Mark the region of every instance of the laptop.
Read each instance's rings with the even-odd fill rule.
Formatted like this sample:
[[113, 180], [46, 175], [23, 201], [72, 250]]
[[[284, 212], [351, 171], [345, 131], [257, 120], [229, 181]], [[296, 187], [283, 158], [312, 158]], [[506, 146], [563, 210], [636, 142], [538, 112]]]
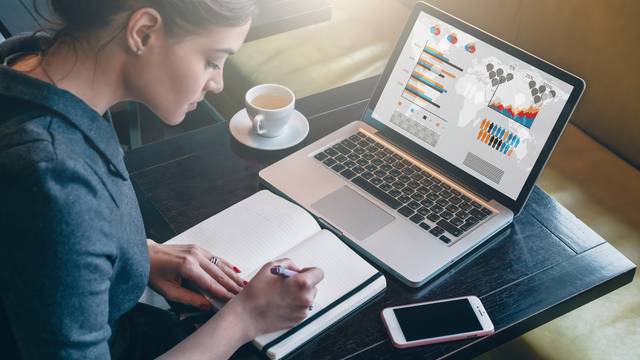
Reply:
[[321, 224], [330, 229], [361, 254], [377, 264], [409, 286], [419, 287], [508, 225], [522, 209], [539, 175], [585, 88], [584, 80], [428, 4], [419, 2], [415, 6], [362, 117], [262, 170], [259, 174], [262, 184], [306, 208]]

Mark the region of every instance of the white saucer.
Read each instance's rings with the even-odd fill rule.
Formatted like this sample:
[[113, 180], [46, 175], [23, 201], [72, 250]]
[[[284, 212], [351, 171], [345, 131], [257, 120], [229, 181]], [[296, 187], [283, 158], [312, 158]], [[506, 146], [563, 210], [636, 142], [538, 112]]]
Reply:
[[229, 123], [229, 129], [234, 138], [246, 146], [257, 149], [270, 150], [279, 150], [291, 147], [299, 143], [306, 138], [309, 131], [309, 123], [305, 116], [296, 110], [295, 110], [284, 131], [280, 136], [273, 138], [268, 138], [255, 134], [252, 130], [252, 124], [245, 109], [242, 109], [233, 116]]

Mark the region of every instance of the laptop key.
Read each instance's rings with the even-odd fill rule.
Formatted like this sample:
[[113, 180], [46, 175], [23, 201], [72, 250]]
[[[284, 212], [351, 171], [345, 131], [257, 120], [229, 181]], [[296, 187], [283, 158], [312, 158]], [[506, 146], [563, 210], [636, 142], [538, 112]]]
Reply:
[[373, 179], [369, 180], [373, 185], [377, 186], [383, 183], [383, 180], [378, 177], [374, 177]]
[[447, 206], [450, 203], [447, 200], [443, 199], [439, 199], [436, 201], [436, 205], [437, 204], [443, 207]]
[[364, 172], [366, 170], [363, 167], [355, 165], [352, 169], [355, 173], [359, 174]]
[[466, 212], [461, 210], [457, 214], [456, 212], [456, 216], [464, 220], [465, 219], [467, 219], [470, 215]]
[[472, 207], [471, 205], [465, 202], [463, 202], [458, 205], [461, 209], [465, 210], [469, 211]]
[[421, 194], [416, 192], [417, 193], [412, 194], [411, 197], [414, 200], [418, 202], [422, 201], [424, 199], [424, 195]]
[[375, 165], [371, 164], [369, 164], [365, 166], [365, 169], [370, 172], [374, 172], [375, 171], [378, 169]]
[[414, 189], [418, 189], [416, 188], [420, 187], [420, 183], [414, 180], [412, 180], [408, 182], [408, 186]]
[[465, 232], [469, 230], [473, 225], [466, 223], [463, 224], [458, 227], [463, 231]]
[[433, 235], [437, 237], [438, 237], [443, 234], [444, 230], [440, 227], [436, 226], [437, 227], [433, 227], [429, 232]]
[[348, 139], [345, 139], [341, 141], [341, 144], [345, 147], [349, 149], [354, 149], [356, 146], [356, 144], [352, 142], [352, 141]]
[[314, 156], [317, 160], [322, 161], [329, 157], [325, 152], [320, 152]]
[[454, 225], [458, 227], [459, 227], [464, 224], [464, 220], [458, 217], [453, 217], [455, 218], [450, 219], [450, 222]]
[[481, 211], [488, 216], [492, 215], [493, 213], [488, 209], [484, 207], [483, 207], [479, 210]]
[[399, 170], [395, 169], [391, 169], [389, 172], [389, 174], [395, 177], [397, 177], [401, 176], [402, 173]]
[[430, 208], [430, 209], [432, 212], [440, 214], [438, 213], [440, 213], [444, 210], [443, 207], [442, 207], [438, 205], [435, 205]]
[[425, 230], [427, 230], [427, 231], [431, 229], [431, 226], [429, 224], [422, 222], [424, 223], [420, 223], [419, 226]]
[[348, 168], [352, 168], [356, 166], [356, 163], [355, 162], [351, 160], [346, 160], [348, 161], [343, 162], [343, 165]]
[[426, 200], [421, 201], [421, 203], [423, 206], [428, 208], [434, 205], [435, 204], [432, 200], [428, 199], [424, 199]]
[[414, 192], [414, 190], [413, 189], [409, 187], [406, 187], [401, 190], [404, 194], [409, 195], [413, 194]]
[[343, 162], [347, 161], [347, 157], [341, 154], [338, 155], [333, 158], [337, 161], [342, 163]]
[[338, 155], [338, 152], [335, 150], [331, 148], [329, 148], [324, 151], [327, 155], [331, 156], [335, 156]]
[[371, 153], [370, 153], [367, 152], [362, 155], [361, 154], [362, 158], [363, 158], [370, 161], [371, 160], [376, 157]]
[[336, 164], [338, 162], [335, 159], [331, 158], [327, 158], [327, 159], [323, 161], [323, 165], [324, 164], [330, 167]]
[[398, 180], [402, 181], [404, 183], [408, 183], [410, 180], [411, 182], [411, 178], [406, 175], [400, 175], [399, 177], [398, 175]]
[[423, 206], [424, 207], [420, 207], [417, 211], [420, 215], [425, 216], [429, 215], [431, 213], [429, 209]]
[[416, 210], [422, 206], [417, 202], [416, 201], [412, 201], [408, 203], [407, 206], [414, 210]]
[[410, 217], [414, 214], [414, 210], [408, 207], [409, 206], [405, 206], [401, 208], [398, 211], [400, 214], [406, 217]]
[[355, 184], [360, 187], [368, 193], [372, 195], [393, 209], [399, 208], [402, 204], [397, 200], [383, 191], [374, 186], [373, 184], [367, 181], [361, 176], [358, 176], [350, 180]]
[[453, 205], [449, 205], [445, 207], [446, 210], [452, 213], [456, 213], [459, 209], [455, 206]]
[[442, 183], [441, 186], [446, 189], [449, 190], [451, 189], [451, 186], [445, 183]]
[[461, 192], [455, 189], [453, 189], [449, 190], [457, 196], [460, 196], [461, 194]]
[[360, 157], [358, 154], [355, 153], [351, 153], [347, 156], [350, 160], [355, 161], [357, 160], [361, 158]]
[[410, 217], [410, 220], [415, 223], [418, 224], [420, 224], [424, 219], [424, 217], [418, 214], [414, 214], [414, 215]]
[[469, 213], [470, 214], [480, 220], [486, 219], [487, 215], [475, 208], [473, 208], [468, 211]]
[[365, 166], [369, 164], [367, 160], [362, 158], [357, 160], [356, 159], [356, 163], [359, 165], [364, 167]]
[[419, 172], [417, 172], [413, 174], [412, 173], [411, 178], [416, 181], [421, 182], [425, 179], [423, 175]]
[[351, 170], [350, 169], [346, 169], [340, 173], [342, 176], [348, 179], [350, 179], [356, 176], [357, 174]]
[[366, 138], [366, 134], [365, 134], [362, 132], [357, 132], [355, 135], [359, 137], [361, 139]]
[[403, 204], [406, 203], [407, 203], [412, 200], [411, 199], [409, 196], [405, 195], [400, 195], [402, 196], [398, 197], [398, 201], [402, 202]]
[[450, 199], [449, 197], [449, 202], [455, 205], [457, 205], [461, 203], [463, 201], [460, 198], [456, 197], [451, 197]]
[[382, 191], [387, 192], [392, 189], [393, 189], [390, 184], [385, 183], [383, 183], [378, 186]]
[[338, 143], [338, 144], [333, 145], [332, 148], [340, 153], [344, 155], [346, 155], [350, 153], [350, 150], [346, 148], [346, 147], [341, 144]]
[[390, 165], [385, 163], [381, 165], [380, 164], [380, 169], [386, 172], [388, 172], [392, 170], [394, 168]]
[[387, 175], [383, 177], [383, 180], [387, 183], [392, 184], [394, 183], [396, 179], [393, 176]]
[[365, 172], [361, 174], [361, 177], [367, 180], [368, 180], [374, 177], [374, 176], [371, 172], [367, 171], [365, 171]]
[[386, 176], [387, 174], [387, 173], [381, 170], [376, 170], [373, 172], [375, 176], [382, 178]]
[[448, 199], [454, 195], [448, 191], [445, 190], [445, 191], [440, 192], [439, 195], [443, 198]]
[[434, 213], [430, 213], [432, 214], [427, 215], [427, 219], [435, 223], [440, 220], [440, 216]]
[[443, 219], [443, 220], [438, 221], [437, 224], [439, 226], [445, 230], [449, 233], [456, 237], [460, 236], [464, 232], [449, 222]]
[[400, 189], [404, 188], [405, 184], [400, 181], [397, 181], [393, 183], [392, 186], [396, 188], [396, 189]]
[[406, 175], [411, 175], [415, 173], [415, 171], [410, 167], [404, 167], [402, 170], [402, 172]]
[[442, 191], [443, 189], [442, 187], [436, 184], [435, 184], [430, 187], [430, 188], [433, 192], [438, 193]]
[[447, 244], [451, 243], [451, 239], [449, 238], [445, 235], [442, 235], [438, 238]]
[[475, 201], [472, 201], [471, 204], [474, 208], [479, 209], [483, 206], [479, 203]]
[[335, 164], [335, 165], [331, 167], [331, 169], [337, 172], [341, 172], [342, 171], [345, 169], [345, 166], [341, 164]]
[[479, 221], [478, 219], [472, 216], [471, 216], [467, 219], [466, 220], [466, 224], [474, 225], [478, 223]]
[[451, 213], [447, 211], [444, 211], [439, 215], [443, 218], [447, 220], [448, 220], [452, 219], [454, 215]]
[[353, 152], [358, 155], [363, 155], [366, 151], [365, 149], [361, 147], [358, 147], [354, 149]]
[[359, 135], [358, 134], [354, 134], [349, 137], [349, 141], [350, 140], [355, 143], [356, 142], [360, 141], [361, 139]]
[[439, 196], [437, 194], [433, 193], [430, 193], [425, 196], [430, 200], [435, 202], [435, 201], [439, 199]]
[[388, 191], [388, 194], [395, 198], [401, 195], [402, 194], [399, 190], [395, 189], [392, 189]]

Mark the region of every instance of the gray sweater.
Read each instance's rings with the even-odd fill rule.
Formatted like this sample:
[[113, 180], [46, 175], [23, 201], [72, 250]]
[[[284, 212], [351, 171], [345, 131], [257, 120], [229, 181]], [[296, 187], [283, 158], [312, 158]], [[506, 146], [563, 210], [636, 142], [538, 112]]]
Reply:
[[[119, 318], [135, 305], [148, 281], [149, 265], [145, 233], [138, 205], [115, 132], [111, 124], [73, 94], [0, 65], [0, 336], [3, 357], [17, 350], [24, 359], [105, 359], [110, 357], [109, 340]], [[0, 64], [11, 54], [36, 49], [38, 44], [27, 38], [8, 40], [0, 45]]]

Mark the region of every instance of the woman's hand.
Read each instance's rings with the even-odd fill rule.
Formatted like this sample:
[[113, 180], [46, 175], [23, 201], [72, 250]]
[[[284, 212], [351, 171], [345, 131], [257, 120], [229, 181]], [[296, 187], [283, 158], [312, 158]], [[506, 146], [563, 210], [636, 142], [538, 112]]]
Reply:
[[[245, 323], [246, 333], [249, 340], [263, 334], [292, 327], [306, 318], [308, 309], [313, 304], [317, 291], [316, 285], [323, 279], [324, 275], [319, 268], [311, 268], [299, 269], [290, 259], [284, 259], [267, 263], [255, 276], [242, 292], [225, 306], [225, 310], [237, 310], [236, 316]], [[284, 278], [270, 274], [270, 267], [280, 265], [301, 273], [289, 278]]]
[[204, 296], [225, 301], [231, 300], [247, 283], [237, 275], [241, 270], [219, 257], [216, 265], [210, 261], [215, 256], [206, 250], [194, 245], [161, 245], [147, 239], [151, 266], [149, 284], [151, 288], [169, 300], [186, 304], [205, 310], [211, 309], [210, 301]]

